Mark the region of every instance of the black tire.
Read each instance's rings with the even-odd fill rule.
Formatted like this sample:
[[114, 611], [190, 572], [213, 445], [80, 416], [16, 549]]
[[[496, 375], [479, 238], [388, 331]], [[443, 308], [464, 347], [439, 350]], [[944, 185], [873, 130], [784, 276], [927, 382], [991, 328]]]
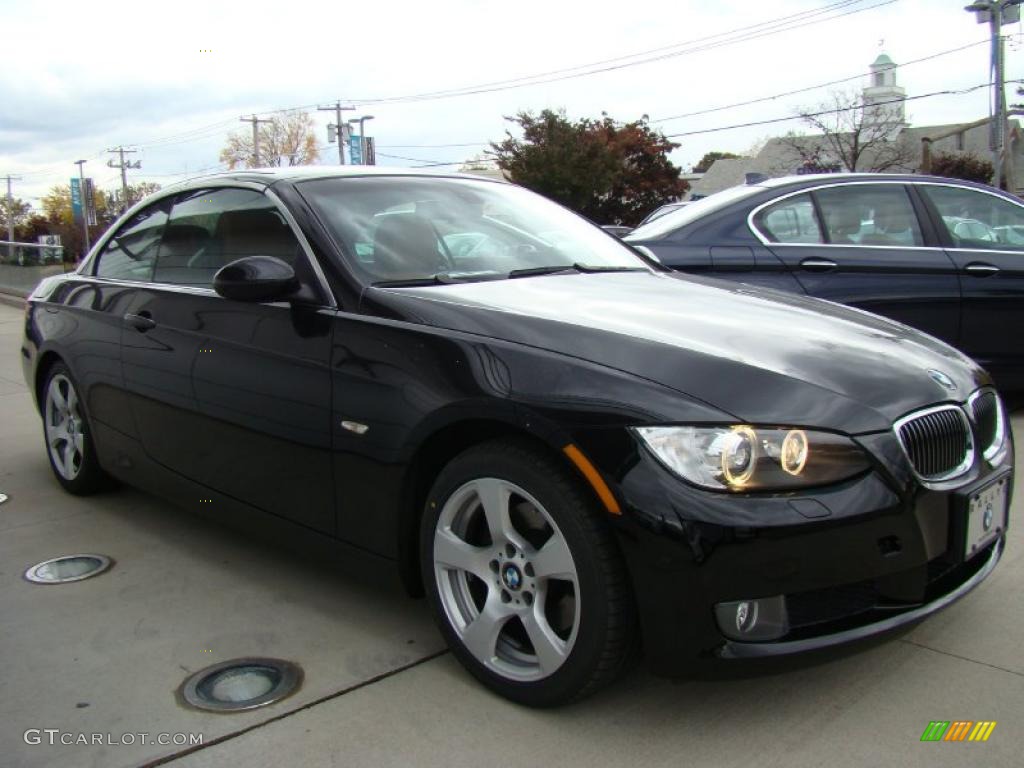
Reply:
[[[590, 491], [570, 469], [559, 464], [557, 459], [524, 441], [501, 439], [478, 445], [457, 456], [439, 474], [428, 496], [420, 530], [422, 575], [437, 624], [456, 658], [484, 685], [504, 697], [521, 704], [538, 707], [558, 706], [588, 696], [616, 678], [633, 655], [637, 630], [633, 598], [622, 557], [608, 525], [606, 515]], [[450, 566], [435, 564], [435, 535], [448, 501], [452, 510], [472, 483], [495, 479], [522, 489], [540, 504], [554, 526], [550, 528], [552, 537], [560, 534], [571, 555], [579, 590], [569, 599], [574, 608], [575, 633], [559, 667], [549, 674], [541, 667], [540, 654], [534, 651], [539, 679], [519, 680], [491, 668], [500, 658], [491, 658], [489, 667], [468, 648], [447, 612], [440, 582], [471, 571], [441, 570]], [[508, 593], [504, 568], [530, 559], [530, 545], [524, 545], [527, 560], [521, 561], [511, 555], [496, 571], [494, 558], [489, 562], [492, 581], [466, 578], [486, 591], [467, 612], [482, 616], [495, 593], [504, 592], [526, 600], [533, 577], [528, 565], [522, 572], [522, 592]], [[485, 558], [498, 557], [503, 546], [493, 544], [481, 546]], [[526, 626], [505, 623], [499, 637]], [[550, 597], [534, 597], [542, 615], [549, 610], [540, 603]], [[554, 593], [549, 580], [542, 590], [548, 596]], [[482, 499], [474, 512], [469, 515], [483, 515]], [[535, 608], [523, 608], [531, 622]], [[521, 505], [509, 503], [509, 509], [524, 509]], [[469, 634], [469, 622], [460, 630]], [[454, 594], [448, 586], [446, 595]]]
[[[72, 494], [81, 496], [90, 495], [112, 487], [114, 483], [112, 479], [99, 465], [91, 428], [85, 402], [80, 395], [80, 390], [69, 368], [62, 362], [57, 362], [48, 370], [41, 394], [40, 402], [43, 420], [44, 446], [54, 476], [64, 489]], [[70, 478], [58, 467], [50, 445], [48, 418], [51, 418], [47, 400], [55, 380], [66, 383], [71, 387], [77, 401], [77, 410], [78, 416], [75, 420], [75, 430], [81, 433], [81, 458], [77, 465], [77, 469]]]

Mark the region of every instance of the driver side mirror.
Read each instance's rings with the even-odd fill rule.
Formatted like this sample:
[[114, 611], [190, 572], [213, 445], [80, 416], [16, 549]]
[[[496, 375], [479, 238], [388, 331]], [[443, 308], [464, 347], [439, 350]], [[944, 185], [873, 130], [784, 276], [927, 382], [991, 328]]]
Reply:
[[255, 302], [275, 301], [285, 299], [300, 289], [300, 283], [292, 267], [280, 259], [269, 256], [248, 256], [234, 261], [224, 266], [214, 275], [213, 286], [216, 293], [225, 298], [238, 301]]

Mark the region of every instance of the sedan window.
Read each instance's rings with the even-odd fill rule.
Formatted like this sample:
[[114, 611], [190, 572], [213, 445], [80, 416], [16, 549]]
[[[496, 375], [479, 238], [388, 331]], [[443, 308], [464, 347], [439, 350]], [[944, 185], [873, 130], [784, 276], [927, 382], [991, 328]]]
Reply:
[[924, 245], [921, 229], [906, 188], [900, 184], [850, 184], [817, 190], [814, 193], [826, 225], [829, 242], [835, 244], [910, 247]]
[[815, 244], [824, 242], [821, 231], [810, 195], [806, 193], [787, 198], [764, 209], [758, 215], [755, 222], [759, 230], [767, 236], [770, 241], [785, 244]]
[[136, 214], [121, 226], [116, 233], [106, 244], [97, 258], [95, 275], [106, 278], [136, 281], [147, 281], [151, 279], [158, 246], [168, 218], [165, 203], [162, 201]]
[[294, 266], [301, 252], [298, 242], [275, 205], [260, 192], [248, 189], [223, 188], [194, 190], [180, 196], [175, 200], [157, 256], [153, 281], [198, 287], [212, 287], [214, 274], [226, 264], [239, 258], [256, 255], [274, 256]]
[[920, 187], [935, 206], [954, 246], [958, 248], [1024, 251], [1024, 208], [1002, 197], [977, 190], [959, 187], [925, 184]]

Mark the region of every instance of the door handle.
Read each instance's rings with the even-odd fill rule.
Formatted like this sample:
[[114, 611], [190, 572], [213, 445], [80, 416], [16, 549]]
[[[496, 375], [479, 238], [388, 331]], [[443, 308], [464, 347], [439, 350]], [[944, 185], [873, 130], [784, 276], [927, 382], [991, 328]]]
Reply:
[[969, 274], [980, 277], [985, 277], [1000, 273], [1000, 268], [990, 264], [978, 262], [967, 264], [964, 270]]
[[838, 266], [836, 262], [829, 259], [812, 257], [802, 260], [798, 265], [803, 269], [808, 271], [819, 272], [829, 271], [834, 269]]
[[141, 332], [145, 332], [155, 327], [156, 323], [152, 319], [148, 312], [144, 312], [138, 314], [128, 313], [124, 315], [123, 320], [129, 326]]

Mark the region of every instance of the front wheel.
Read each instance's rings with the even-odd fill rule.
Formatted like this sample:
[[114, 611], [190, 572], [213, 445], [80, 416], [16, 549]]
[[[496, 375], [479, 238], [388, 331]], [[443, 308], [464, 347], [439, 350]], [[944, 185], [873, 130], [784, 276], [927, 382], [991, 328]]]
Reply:
[[554, 706], [585, 696], [613, 679], [629, 657], [635, 632], [634, 612], [623, 563], [602, 512], [576, 478], [529, 445], [503, 440], [480, 445], [458, 456], [439, 475], [429, 495], [421, 532], [423, 574], [438, 625], [457, 658], [485, 685], [511, 700], [534, 706]]

